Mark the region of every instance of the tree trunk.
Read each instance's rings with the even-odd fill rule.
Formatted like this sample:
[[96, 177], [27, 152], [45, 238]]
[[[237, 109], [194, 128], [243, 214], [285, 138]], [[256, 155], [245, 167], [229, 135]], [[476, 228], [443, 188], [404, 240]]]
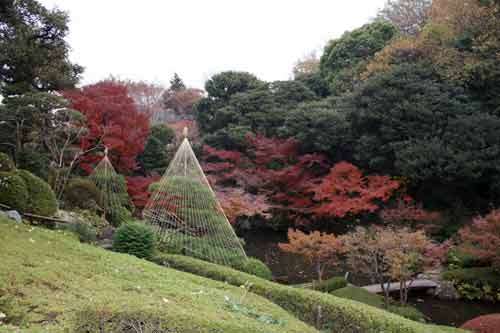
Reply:
[[404, 305], [405, 303], [404, 298], [406, 297], [404, 297], [406, 285], [404, 281], [400, 281], [400, 301], [401, 305]]
[[384, 281], [381, 282], [381, 286], [384, 296], [384, 307], [387, 309], [389, 305], [390, 289], [390, 282], [387, 283], [387, 286]]
[[322, 280], [323, 274], [323, 270], [321, 266], [321, 263], [318, 262], [316, 266], [318, 278], [318, 281], [321, 282]]

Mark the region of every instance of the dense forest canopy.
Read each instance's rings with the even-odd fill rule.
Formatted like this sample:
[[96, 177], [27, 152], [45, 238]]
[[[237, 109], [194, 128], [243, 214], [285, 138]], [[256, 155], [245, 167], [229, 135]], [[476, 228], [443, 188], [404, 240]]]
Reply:
[[291, 80], [266, 82], [248, 72], [228, 71], [215, 74], [206, 82], [204, 91], [187, 86], [176, 73], [167, 89], [157, 84], [110, 78], [96, 84], [74, 89], [84, 68], [68, 60], [69, 47], [66, 42], [68, 14], [57, 9], [49, 10], [32, 0], [2, 2], [1, 8], [0, 87], [2, 92], [0, 150], [10, 155], [19, 166], [49, 180], [59, 193], [67, 178], [88, 173], [101, 157], [106, 145], [111, 160], [127, 178], [130, 194], [140, 210], [148, 196], [148, 185], [165, 170], [179, 140], [182, 128], [188, 125], [196, 152], [203, 155], [204, 167], [233, 221], [242, 217], [259, 216], [273, 226], [306, 225], [313, 228], [338, 222], [376, 221], [403, 202], [411, 212], [443, 212], [453, 225], [461, 214], [482, 212], [499, 204], [500, 184], [500, 58], [500, 17], [498, 1], [472, 0], [407, 0], [389, 1], [373, 20], [328, 42], [320, 55], [313, 53], [297, 61]]

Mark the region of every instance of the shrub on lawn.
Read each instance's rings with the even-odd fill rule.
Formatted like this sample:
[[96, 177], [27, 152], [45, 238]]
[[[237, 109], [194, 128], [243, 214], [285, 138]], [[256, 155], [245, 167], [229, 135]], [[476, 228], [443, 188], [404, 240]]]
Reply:
[[29, 196], [28, 190], [25, 181], [21, 177], [16, 174], [12, 172], [0, 172], [0, 203], [8, 206], [16, 210], [23, 212], [27, 209], [28, 204]]
[[316, 289], [323, 292], [329, 293], [338, 289], [343, 288], [347, 286], [347, 281], [342, 277], [332, 277], [332, 278], [325, 280], [322, 281], [316, 284], [315, 289]]
[[295, 315], [299, 319], [313, 325], [330, 328], [332, 332], [355, 333], [395, 332], [402, 333], [423, 333], [462, 332], [451, 328], [426, 325], [406, 319], [397, 315], [347, 299], [343, 299], [324, 293], [316, 291], [285, 286], [222, 266], [187, 257], [177, 255], [157, 254], [152, 260], [156, 263], [228, 283], [232, 285], [239, 286], [251, 283], [250, 291], [268, 299]]
[[80, 178], [76, 178], [69, 181], [65, 189], [64, 194], [64, 200], [66, 205], [70, 208], [91, 209], [95, 209], [96, 205], [101, 206], [102, 205], [101, 198], [101, 194], [99, 190], [93, 182], [87, 179]]
[[74, 233], [78, 235], [80, 242], [87, 243], [94, 243], [97, 239], [97, 230], [93, 227], [87, 223], [83, 221], [79, 221], [71, 224], [63, 224], [60, 229], [69, 231]]
[[123, 223], [130, 220], [132, 216], [131, 212], [126, 208], [122, 206], [119, 206], [115, 208], [106, 212], [106, 219], [112, 226], [117, 227], [121, 225]]
[[151, 258], [155, 248], [155, 236], [153, 230], [148, 226], [140, 222], [130, 222], [122, 225], [116, 231], [113, 242], [113, 249], [118, 252], [127, 253], [142, 258]]
[[28, 205], [26, 208], [26, 212], [43, 216], [52, 216], [56, 213], [58, 208], [56, 196], [47, 182], [37, 176], [26, 170], [15, 170], [15, 174], [22, 178], [25, 182], [29, 197], [28, 201]]
[[500, 274], [490, 267], [477, 267], [475, 268], [466, 268], [447, 271], [442, 274], [443, 279], [454, 283], [455, 287], [461, 296], [469, 300], [477, 300], [500, 301]]
[[467, 322], [461, 326], [461, 328], [473, 331], [475, 333], [498, 333], [500, 326], [500, 314], [491, 314], [477, 317]]
[[7, 154], [3, 153], [0, 152], [0, 172], [9, 172], [15, 169], [15, 166], [13, 162], [9, 156]]

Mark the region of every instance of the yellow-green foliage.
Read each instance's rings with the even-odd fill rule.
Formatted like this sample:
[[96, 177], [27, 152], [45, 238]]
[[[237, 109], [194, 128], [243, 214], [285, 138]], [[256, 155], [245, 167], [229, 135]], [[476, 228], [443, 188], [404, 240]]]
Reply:
[[14, 170], [15, 168], [15, 166], [13, 162], [7, 154], [3, 153], [0, 152], [0, 171], [4, 172], [8, 172]]
[[[23, 333], [42, 332], [79, 332], [95, 328], [95, 320], [102, 320], [106, 333], [125, 332], [119, 329], [122, 321], [137, 323], [143, 320], [152, 327], [161, 322], [162, 327], [169, 327], [167, 332], [192, 333], [214, 332], [255, 333], [317, 333], [317, 331], [296, 319], [283, 309], [267, 300], [244, 289], [161, 266], [132, 256], [103, 250], [93, 246], [79, 243], [71, 234], [26, 226], [18, 226], [8, 221], [0, 219], [0, 311], [7, 315], [7, 324], [21, 327]], [[251, 312], [240, 311], [233, 306], [234, 302], [241, 303], [244, 309], [251, 309]], [[273, 323], [265, 318], [275, 318], [280, 323]]]
[[294, 314], [300, 319], [311, 324], [315, 324], [319, 321], [326, 325], [330, 326], [333, 332], [352, 333], [421, 333], [464, 332], [463, 330], [447, 327], [427, 325], [412, 321], [386, 311], [348, 299], [344, 299], [328, 294], [316, 291], [285, 286], [272, 282], [226, 267], [183, 256], [162, 254], [153, 259], [158, 263], [217, 280], [224, 281], [233, 285], [251, 284], [251, 291], [268, 299]]
[[14, 173], [23, 179], [27, 188], [29, 196], [26, 212], [44, 216], [53, 216], [57, 211], [57, 201], [54, 193], [48, 183], [26, 170], [16, 170]]
[[464, 268], [447, 271], [442, 274], [444, 280], [452, 281], [457, 289], [457, 290], [462, 297], [469, 300], [473, 300], [477, 299], [498, 302], [500, 301], [500, 272], [496, 271], [490, 267], [475, 267], [473, 268]]
[[28, 206], [29, 195], [27, 187], [23, 179], [19, 176], [13, 172], [0, 172], [0, 203], [8, 206], [14, 209], [21, 211], [25, 211]]

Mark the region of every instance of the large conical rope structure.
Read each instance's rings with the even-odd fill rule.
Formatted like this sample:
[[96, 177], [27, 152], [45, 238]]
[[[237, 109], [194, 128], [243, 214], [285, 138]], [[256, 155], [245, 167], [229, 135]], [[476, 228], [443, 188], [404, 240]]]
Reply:
[[223, 265], [231, 266], [246, 259], [246, 255], [240, 242], [222, 209], [194, 153], [187, 137], [187, 131], [185, 128], [183, 141], [161, 180], [153, 186], [154, 190], [143, 212], [144, 217], [156, 230], [160, 234], [167, 249], [175, 253], [180, 253]]
[[108, 157], [108, 152], [106, 147], [104, 157], [97, 165], [89, 176], [89, 178], [96, 186], [100, 192], [102, 209], [105, 216], [114, 220], [113, 222], [118, 224], [124, 222], [122, 212], [124, 208], [124, 201], [128, 197], [125, 195], [127, 192], [126, 186], [120, 178], [120, 175], [115, 170], [111, 162]]

